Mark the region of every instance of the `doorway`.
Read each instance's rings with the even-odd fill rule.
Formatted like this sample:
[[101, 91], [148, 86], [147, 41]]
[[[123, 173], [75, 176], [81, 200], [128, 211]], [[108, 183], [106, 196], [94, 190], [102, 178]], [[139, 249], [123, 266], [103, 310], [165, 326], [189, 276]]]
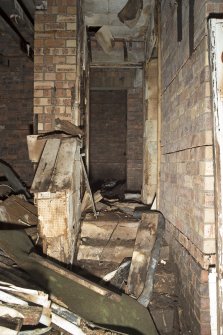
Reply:
[[89, 137], [90, 147], [89, 154], [90, 178], [91, 184], [99, 184], [104, 181], [113, 180], [122, 181], [126, 181], [126, 146], [127, 124], [127, 94], [126, 90], [90, 90], [90, 114]]

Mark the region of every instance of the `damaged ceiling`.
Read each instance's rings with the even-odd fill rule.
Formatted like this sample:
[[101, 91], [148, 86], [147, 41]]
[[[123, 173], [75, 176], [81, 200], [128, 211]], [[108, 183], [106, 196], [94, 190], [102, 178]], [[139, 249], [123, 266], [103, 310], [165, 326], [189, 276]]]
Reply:
[[11, 57], [14, 53], [13, 42], [16, 42], [18, 47], [17, 49], [19, 54], [27, 53], [29, 57], [32, 54], [31, 49], [33, 48], [34, 40], [34, 15], [36, 9], [44, 9], [48, 1], [40, 0], [0, 0], [0, 49], [1, 63], [4, 63], [4, 57]]
[[110, 30], [114, 38], [123, 38], [127, 40], [143, 40], [148, 26], [148, 19], [150, 10], [154, 2], [150, 0], [99, 0], [83, 0], [83, 13], [84, 11], [86, 25], [89, 27], [98, 27], [107, 26]]

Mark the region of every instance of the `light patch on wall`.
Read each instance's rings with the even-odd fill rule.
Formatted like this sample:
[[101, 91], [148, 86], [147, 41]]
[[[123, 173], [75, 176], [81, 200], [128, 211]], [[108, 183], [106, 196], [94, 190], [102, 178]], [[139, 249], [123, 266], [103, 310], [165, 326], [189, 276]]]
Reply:
[[95, 35], [95, 37], [97, 41], [104, 51], [105, 53], [109, 53], [112, 51], [114, 43], [114, 39], [110, 30], [108, 26], [102, 26], [97, 32]]

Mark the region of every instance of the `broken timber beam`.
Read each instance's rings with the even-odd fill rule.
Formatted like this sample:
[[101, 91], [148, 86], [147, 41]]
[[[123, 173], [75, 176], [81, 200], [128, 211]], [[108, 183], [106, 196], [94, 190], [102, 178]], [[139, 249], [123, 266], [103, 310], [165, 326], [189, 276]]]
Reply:
[[156, 239], [152, 250], [151, 257], [147, 271], [147, 273], [144, 288], [139, 298], [138, 297], [138, 302], [144, 306], [144, 307], [148, 307], [150, 301], [152, 296], [153, 290], [154, 277], [157, 265], [158, 264], [160, 251], [165, 228], [165, 220], [164, 216], [160, 213], [159, 212], [157, 231], [156, 235]]
[[142, 215], [142, 218], [138, 228], [132, 260], [128, 281], [128, 289], [129, 293], [133, 295], [137, 298], [139, 297], [143, 290], [146, 277], [153, 247], [155, 243], [156, 237], [157, 226], [158, 226], [159, 213], [150, 212]]

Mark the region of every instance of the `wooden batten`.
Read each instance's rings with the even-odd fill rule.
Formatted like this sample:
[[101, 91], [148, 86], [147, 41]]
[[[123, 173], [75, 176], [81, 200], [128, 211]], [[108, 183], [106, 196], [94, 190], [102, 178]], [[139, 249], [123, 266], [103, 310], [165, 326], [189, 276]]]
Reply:
[[72, 263], [73, 255], [75, 251], [76, 239], [79, 229], [80, 207], [80, 184], [81, 176], [80, 151], [81, 141], [76, 138], [65, 138], [61, 139], [48, 139], [46, 143], [41, 157], [39, 163], [31, 189], [35, 196], [35, 200], [38, 208], [39, 228], [39, 232], [43, 242], [43, 252], [49, 256], [67, 264]]

